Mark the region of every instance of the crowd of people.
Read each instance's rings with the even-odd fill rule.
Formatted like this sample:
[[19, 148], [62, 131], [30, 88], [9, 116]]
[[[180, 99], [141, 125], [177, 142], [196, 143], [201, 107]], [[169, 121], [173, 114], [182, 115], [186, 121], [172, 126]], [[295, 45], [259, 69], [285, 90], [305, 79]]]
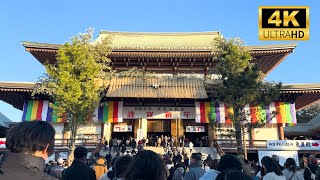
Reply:
[[211, 155], [206, 156], [200, 153], [195, 153], [186, 152], [184, 148], [178, 148], [170, 147], [166, 154], [161, 155], [149, 150], [144, 150], [142, 145], [136, 152], [135, 148], [131, 151], [112, 153], [113, 149], [109, 149], [109, 153], [101, 157], [99, 153], [94, 154], [94, 158], [87, 160], [88, 150], [84, 147], [77, 147], [74, 152], [74, 159], [71, 165], [67, 167], [63, 159], [59, 159], [46, 165], [44, 160], [54, 152], [54, 138], [55, 132], [52, 126], [48, 123], [40, 121], [35, 121], [31, 122], [23, 122], [16, 125], [8, 131], [6, 145], [10, 152], [3, 154], [0, 161], [0, 179], [7, 180], [20, 179], [24, 180], [35, 179], [40, 179], [83, 180], [215, 180], [227, 180], [232, 179], [247, 180], [251, 179], [262, 180], [320, 180], [320, 170], [317, 160], [311, 155], [308, 157], [304, 156], [298, 163], [292, 158], [288, 158], [283, 165], [279, 163], [279, 158], [276, 154], [271, 157], [266, 156], [261, 159], [261, 163], [253, 163], [246, 160], [230, 154], [223, 155], [219, 160], [211, 157]]

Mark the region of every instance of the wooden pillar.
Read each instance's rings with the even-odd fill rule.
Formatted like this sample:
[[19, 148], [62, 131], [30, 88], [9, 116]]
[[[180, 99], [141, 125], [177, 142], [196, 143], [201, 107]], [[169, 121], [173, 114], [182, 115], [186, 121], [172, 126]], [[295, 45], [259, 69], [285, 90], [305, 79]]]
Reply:
[[214, 124], [208, 123], [207, 125], [208, 129], [207, 127], [208, 131], [208, 145], [210, 146], [213, 140], [217, 139], [216, 135], [215, 126]]
[[183, 120], [182, 119], [178, 119], [177, 122], [177, 135], [178, 137], [183, 136], [184, 136], [184, 129]]
[[277, 125], [278, 135], [279, 140], [284, 140], [284, 131], [283, 124], [282, 123], [278, 123]]
[[140, 119], [135, 119], [134, 122], [134, 138], [137, 139], [137, 132], [140, 127]]
[[143, 133], [143, 137], [146, 138], [147, 138], [147, 130], [148, 124], [147, 119], [141, 119], [141, 128]]
[[103, 144], [105, 140], [104, 129], [104, 123], [101, 123], [101, 132], [100, 133]]
[[248, 133], [249, 137], [249, 147], [252, 148], [254, 147], [255, 134], [255, 130], [253, 129]]
[[171, 121], [171, 135], [174, 140], [174, 142], [177, 142], [178, 140], [178, 119], [173, 119], [169, 120]]

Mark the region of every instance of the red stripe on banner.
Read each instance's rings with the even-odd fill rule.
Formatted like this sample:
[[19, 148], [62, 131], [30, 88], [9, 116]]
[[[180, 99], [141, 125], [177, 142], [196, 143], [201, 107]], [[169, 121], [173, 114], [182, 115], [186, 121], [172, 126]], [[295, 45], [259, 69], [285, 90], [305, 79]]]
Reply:
[[282, 123], [282, 118], [280, 108], [280, 102], [276, 101], [275, 104], [276, 117], [277, 123]]
[[44, 101], [42, 100], [40, 100], [38, 104], [36, 116], [36, 120], [40, 120], [41, 122], [42, 118], [42, 114], [43, 106]]
[[250, 109], [251, 123], [256, 123], [257, 122], [256, 111], [257, 113], [257, 109], [254, 105], [253, 108], [251, 105]]
[[206, 123], [206, 116], [205, 118], [206, 115], [205, 110], [205, 106], [204, 102], [200, 102], [200, 123]]
[[113, 114], [113, 122], [116, 123], [118, 122], [118, 101], [114, 101]]
[[227, 124], [231, 124], [231, 122], [230, 115], [228, 114], [230, 114], [229, 109], [227, 104], [225, 102], [224, 106], [225, 110], [225, 119], [226, 117], [225, 122]]

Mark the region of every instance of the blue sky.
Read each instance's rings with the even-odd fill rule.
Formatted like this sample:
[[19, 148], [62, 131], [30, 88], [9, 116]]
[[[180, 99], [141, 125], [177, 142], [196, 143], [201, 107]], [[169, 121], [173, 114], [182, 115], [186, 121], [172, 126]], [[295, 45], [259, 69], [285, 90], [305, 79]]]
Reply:
[[[318, 57], [320, 34], [320, 1], [306, 0], [302, 1], [296, 0], [225, 0], [221, 1], [209, 0], [168, 0], [154, 1], [140, 0], [94, 1], [74, 0], [37, 1], [33, 0], [25, 1], [20, 1], [0, 1], [1, 40], [0, 47], [0, 81], [22, 81], [33, 82], [44, 73], [44, 67], [29, 53], [24, 50], [21, 41], [28, 41], [52, 43], [63, 43], [67, 41], [76, 33], [85, 31], [86, 28], [91, 27], [95, 29], [95, 36], [102, 30], [140, 32], [192, 32], [221, 30], [224, 37], [240, 37], [248, 45], [282, 44], [295, 42], [281, 41], [258, 41], [258, 7], [264, 5], [310, 5], [310, 40], [298, 42], [298, 46], [293, 54], [289, 55], [266, 79], [286, 83], [320, 83], [320, 62]], [[0, 111], [14, 121], [20, 121], [22, 112], [1, 101], [0, 106]]]

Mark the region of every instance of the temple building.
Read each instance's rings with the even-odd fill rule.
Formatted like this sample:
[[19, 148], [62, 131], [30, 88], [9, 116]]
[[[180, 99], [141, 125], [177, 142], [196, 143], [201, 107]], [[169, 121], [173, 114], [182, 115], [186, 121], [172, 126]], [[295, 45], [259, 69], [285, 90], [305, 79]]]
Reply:
[[[120, 72], [135, 67], [152, 72], [163, 78], [150, 78], [145, 80], [137, 78], [125, 78], [119, 77], [112, 79], [107, 85], [107, 92], [96, 112], [95, 122], [79, 128], [78, 138], [98, 139], [102, 138], [109, 139], [113, 137], [122, 138], [134, 137], [140, 139], [144, 137], [167, 135], [176, 138], [182, 136], [187, 137], [191, 140], [198, 138], [208, 137], [208, 146], [213, 139], [220, 139], [222, 148], [227, 151], [236, 151], [236, 148], [227, 148], [222, 145], [228, 139], [220, 132], [216, 131], [199, 109], [213, 106], [219, 114], [219, 122], [223, 128], [232, 128], [232, 124], [228, 124], [227, 111], [222, 103], [210, 104], [207, 92], [207, 84], [217, 83], [215, 75], [210, 79], [205, 79], [211, 70], [219, 63], [215, 57], [216, 53], [213, 47], [213, 41], [217, 36], [221, 36], [221, 32], [170, 33], [117, 32], [102, 31], [95, 41], [99, 41], [111, 33], [113, 37], [111, 47], [112, 51], [110, 55], [112, 69]], [[320, 84], [284, 84], [281, 91], [281, 97], [272, 105], [286, 108], [287, 115], [283, 115], [282, 119], [276, 118], [261, 128], [256, 128], [253, 133], [247, 135], [247, 139], [253, 141], [266, 140], [284, 139], [283, 123], [296, 123], [295, 112], [320, 100]], [[50, 110], [49, 104], [53, 101], [50, 97], [37, 95], [34, 99], [30, 96], [36, 83], [0, 82], [0, 99], [23, 111], [23, 120], [46, 120], [52, 122], [57, 132], [57, 139], [69, 138], [63, 131], [64, 125], [63, 120], [49, 114]], [[255, 62], [266, 76], [281, 63], [296, 48], [296, 44], [287, 44], [283, 45], [247, 46]], [[56, 54], [61, 44], [53, 44], [23, 41], [23, 45], [26, 51], [30, 52], [41, 64], [56, 62]], [[251, 143], [250, 146], [254, 152], [255, 145]]]

